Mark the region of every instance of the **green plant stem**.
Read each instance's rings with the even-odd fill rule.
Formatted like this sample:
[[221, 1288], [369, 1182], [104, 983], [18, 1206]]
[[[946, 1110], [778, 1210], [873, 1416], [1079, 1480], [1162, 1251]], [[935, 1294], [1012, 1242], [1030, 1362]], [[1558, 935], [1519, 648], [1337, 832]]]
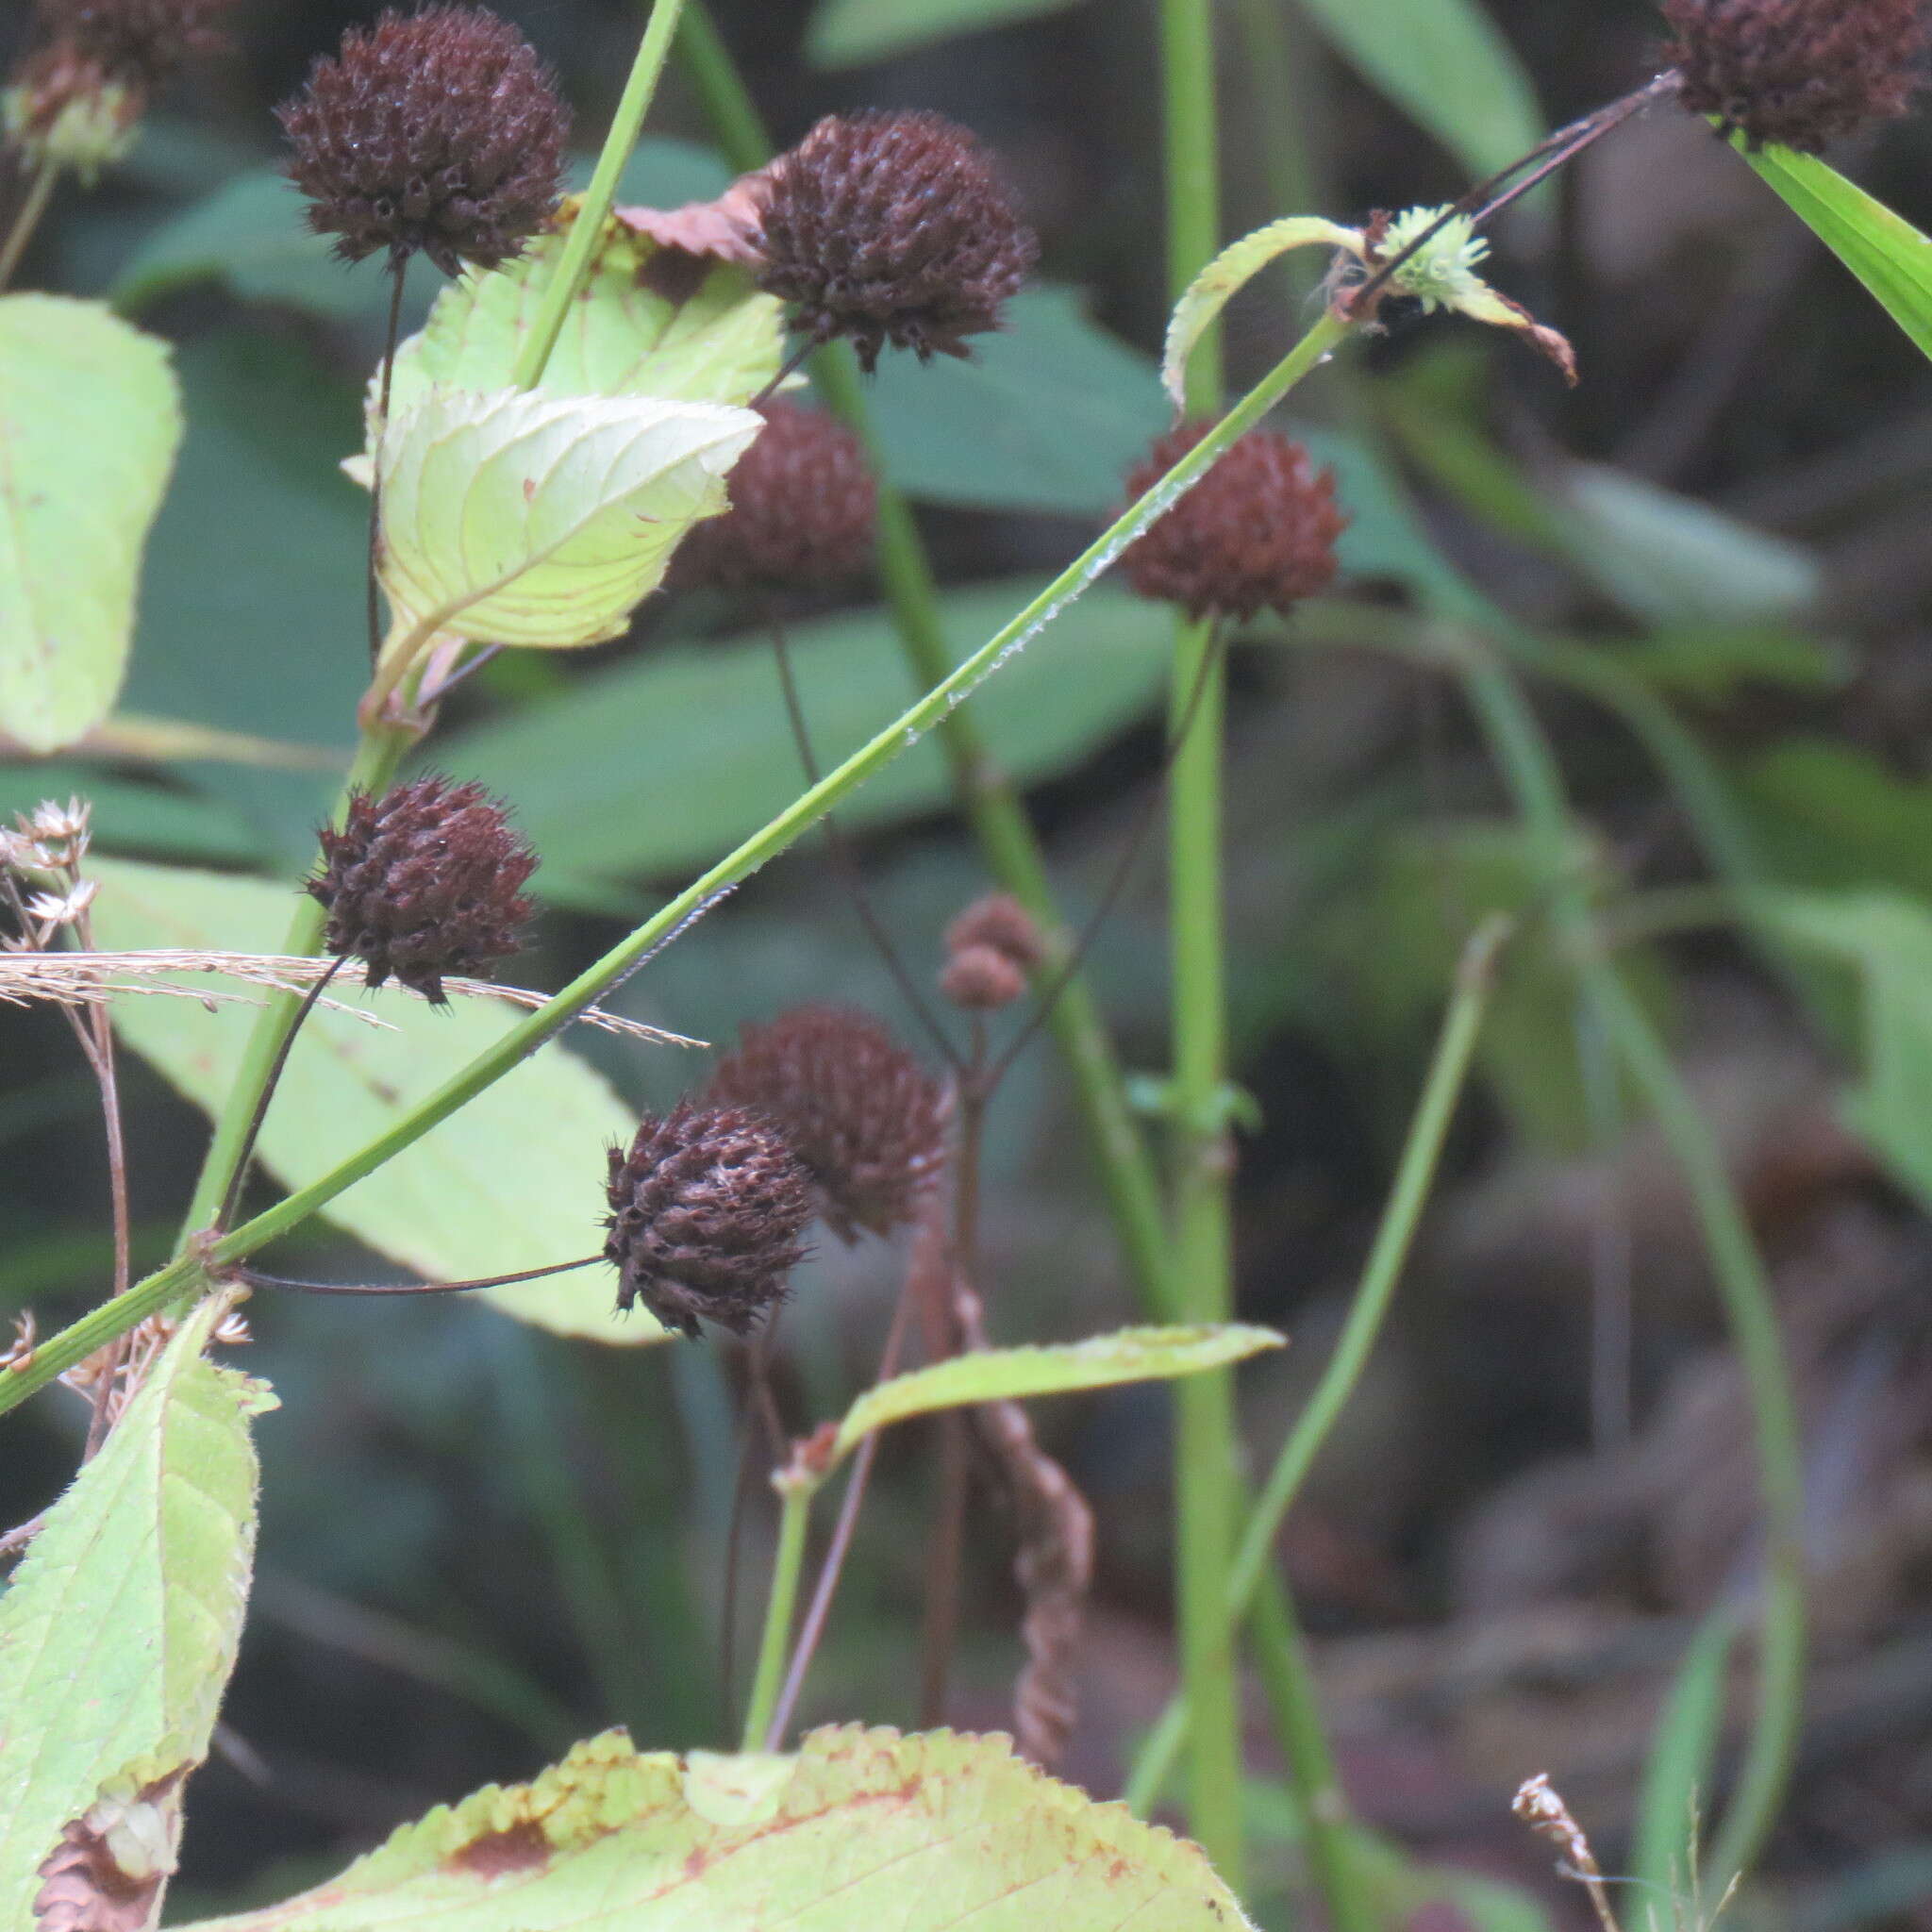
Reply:
[[1323, 1721], [1312, 1665], [1286, 1588], [1260, 1592], [1249, 1616], [1249, 1626], [1258, 1672], [1302, 1810], [1309, 1866], [1325, 1907], [1331, 1932], [1376, 1932], [1380, 1920], [1357, 1850], [1357, 1835]]
[[[1111, 1216], [1141, 1300], [1151, 1316], [1176, 1320], [1158, 1171], [1141, 1124], [1127, 1104], [1124, 1078], [1111, 1040], [1084, 977], [1074, 974], [1055, 1001], [1047, 1022], [1073, 1077], [1074, 1094]], [[993, 874], [1033, 914], [1046, 938], [1053, 974], [1069, 956], [1072, 943], [1058, 909], [1040, 844], [1023, 804], [994, 759], [971, 712], [957, 711], [943, 722], [940, 734], [956, 794]], [[936, 585], [913, 513], [902, 493], [880, 480], [876, 550], [880, 578], [908, 667], [921, 685], [930, 688], [948, 675], [956, 660], [941, 622]], [[701, 0], [686, 0], [678, 50], [717, 138], [733, 166], [755, 170], [771, 157], [771, 140]], [[861, 378], [848, 348], [835, 343], [814, 358], [813, 378], [826, 403], [876, 454]]]
[[682, 0], [652, 0], [644, 32], [596, 164], [512, 374], [512, 387], [526, 391], [536, 387], [553, 351], [570, 306], [582, 286], [613, 203], [619, 177], [638, 140], [677, 29]]
[[[954, 673], [565, 987], [357, 1153], [220, 1240], [191, 1250], [42, 1344], [28, 1360], [0, 1374], [0, 1414], [117, 1336], [196, 1288], [208, 1267], [240, 1260], [293, 1228], [430, 1130], [527, 1058], [672, 937], [686, 921], [796, 841], [825, 813], [924, 735], [1099, 576], [1125, 545], [1154, 523], [1224, 452], [1348, 333], [1349, 324], [1325, 313], [1285, 358], [1185, 457]], [[253, 1107], [240, 1108], [237, 1131]]]
[[1792, 1391], [1769, 1281], [1718, 1147], [1655, 1029], [1599, 944], [1588, 899], [1561, 856], [1569, 849], [1568, 809], [1553, 751], [1520, 689], [1504, 665], [1473, 654], [1463, 668], [1462, 683], [1522, 817], [1546, 856], [1552, 920], [1571, 950], [1584, 995], [1593, 1005], [1609, 1044], [1653, 1113], [1687, 1184], [1744, 1379], [1753, 1421], [1765, 1525], [1765, 1574], [1758, 1633], [1757, 1698], [1744, 1762], [1713, 1852], [1712, 1870], [1725, 1877], [1747, 1867], [1770, 1831], [1788, 1779], [1802, 1714], [1805, 1636], [1802, 1444]]
[[58, 165], [50, 158], [43, 158], [35, 170], [26, 193], [0, 249], [0, 291], [7, 288], [49, 202], [59, 173]]
[[[1233, 1309], [1232, 1133], [1226, 1112], [1227, 1037], [1224, 922], [1222, 781], [1226, 675], [1209, 622], [1178, 625], [1169, 707], [1175, 724], [1198, 688], [1193, 722], [1174, 756], [1169, 796], [1172, 1076], [1169, 1123], [1173, 1165], [1173, 1261], [1179, 1320], [1208, 1323], [1229, 1320]], [[1188, 1379], [1175, 1387], [1174, 1561], [1181, 1672], [1189, 1712], [1189, 1827], [1233, 1890], [1244, 1890], [1241, 1724], [1236, 1663], [1237, 1626], [1224, 1615], [1228, 1575], [1241, 1501], [1233, 1371], [1224, 1369]], [[1171, 293], [1178, 299], [1220, 247], [1220, 208], [1212, 0], [1162, 0], [1159, 13], [1168, 267]], [[1218, 333], [1209, 330], [1189, 362], [1186, 392], [1191, 413], [1209, 416], [1220, 407], [1223, 375]]]
[[806, 1535], [811, 1503], [819, 1484], [789, 1471], [774, 1479], [781, 1500], [781, 1516], [765, 1620], [751, 1695], [742, 1731], [741, 1750], [750, 1753], [765, 1748], [764, 1741], [783, 1682], [806, 1548]]
[[[1258, 1501], [1249, 1514], [1230, 1573], [1221, 1617], [1229, 1628], [1253, 1612], [1276, 1622], [1277, 1607], [1257, 1600], [1260, 1584], [1274, 1573], [1272, 1555], [1283, 1523], [1317, 1457], [1356, 1391], [1383, 1327], [1437, 1174], [1450, 1124], [1468, 1075], [1491, 991], [1495, 958], [1509, 928], [1500, 918], [1479, 927], [1465, 949], [1444, 1022], [1367, 1261], [1336, 1346], [1302, 1414], [1282, 1445]], [[1129, 1807], [1143, 1815], [1159, 1801], [1188, 1721], [1182, 1697], [1169, 1707], [1137, 1757], [1125, 1792]], [[1306, 1688], [1292, 1694], [1296, 1709], [1312, 1709], [1312, 1694]]]
[[[303, 1006], [303, 996], [291, 991], [272, 991], [249, 1034], [235, 1078], [219, 1114], [183, 1226], [182, 1241], [208, 1225], [238, 1186], [258, 1105], [280, 1057], [285, 1041]], [[399, 728], [385, 726], [364, 734], [333, 818], [340, 823], [350, 791], [359, 787], [378, 793], [387, 789], [414, 736]], [[305, 894], [299, 898], [281, 949], [286, 957], [308, 957], [317, 950], [325, 920], [325, 908]]]

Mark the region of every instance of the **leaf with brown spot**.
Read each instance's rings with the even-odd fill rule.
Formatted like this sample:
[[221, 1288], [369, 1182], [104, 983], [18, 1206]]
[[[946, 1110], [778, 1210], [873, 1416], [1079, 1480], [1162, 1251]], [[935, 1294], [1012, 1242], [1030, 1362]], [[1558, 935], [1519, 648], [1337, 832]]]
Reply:
[[105, 1797], [63, 1827], [60, 1844], [41, 1864], [36, 1874], [43, 1881], [33, 1905], [36, 1932], [144, 1932], [158, 1904], [161, 1888], [175, 1867], [175, 1850], [179, 1827], [179, 1788], [190, 1767], [184, 1766], [124, 1799]]
[[[881, 1925], [897, 1932], [941, 1932], [970, 1918], [974, 1932], [1213, 1932], [1249, 1923], [1196, 1847], [1048, 1777], [1016, 1757], [1008, 1739], [839, 1728], [811, 1733], [795, 1757], [638, 1754], [620, 1732], [593, 1738], [527, 1786], [485, 1789], [407, 1827], [329, 1884], [269, 1909], [205, 1924], [194, 1932], [355, 1932], [429, 1922], [458, 1932], [745, 1932], [780, 1924], [807, 1932]], [[548, 1856], [534, 1865], [493, 1865], [482, 1846], [534, 1847], [541, 1838]]]

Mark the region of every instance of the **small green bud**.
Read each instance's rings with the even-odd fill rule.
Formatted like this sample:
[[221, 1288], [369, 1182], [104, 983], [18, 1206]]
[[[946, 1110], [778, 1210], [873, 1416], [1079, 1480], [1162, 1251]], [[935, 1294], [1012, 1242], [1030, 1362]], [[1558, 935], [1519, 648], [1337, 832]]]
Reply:
[[[1469, 216], [1457, 214], [1391, 277], [1396, 292], [1420, 301], [1427, 313], [1441, 308], [1465, 309], [1485, 288], [1475, 271], [1491, 251], [1488, 240], [1477, 234]], [[1448, 205], [1411, 208], [1393, 219], [1375, 246], [1381, 261], [1394, 260], [1449, 210]]]
[[57, 42], [25, 64], [19, 80], [0, 93], [0, 118], [8, 145], [17, 149], [29, 169], [48, 165], [72, 171], [91, 186], [102, 169], [122, 158], [132, 144], [145, 104], [145, 90], [136, 81], [109, 78], [98, 65]]

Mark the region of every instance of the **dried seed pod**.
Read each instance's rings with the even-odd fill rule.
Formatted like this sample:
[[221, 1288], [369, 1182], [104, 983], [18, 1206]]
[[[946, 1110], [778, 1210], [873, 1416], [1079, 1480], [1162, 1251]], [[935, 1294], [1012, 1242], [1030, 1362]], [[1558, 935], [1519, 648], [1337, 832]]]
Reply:
[[666, 1326], [697, 1339], [702, 1318], [740, 1335], [747, 1334], [784, 1299], [787, 1274], [807, 1253], [799, 1241], [815, 1206], [810, 1179], [771, 1122], [750, 1110], [693, 1104], [687, 1100], [663, 1118], [645, 1118], [628, 1151], [609, 1149], [606, 1257], [620, 1272], [618, 1308], [627, 1310], [639, 1300]]
[[945, 998], [965, 1010], [991, 1011], [1012, 1004], [1024, 995], [1027, 984], [1024, 973], [1009, 955], [989, 944], [973, 944], [953, 951], [940, 976], [940, 990]]
[[[1265, 607], [1285, 613], [1297, 602], [1327, 588], [1338, 571], [1335, 544], [1348, 522], [1336, 507], [1334, 474], [1317, 470], [1305, 446], [1271, 431], [1254, 430], [1239, 439], [1171, 510], [1124, 550], [1120, 564], [1139, 595], [1178, 604], [1197, 618], [1216, 613], [1248, 619]], [[1200, 422], [1166, 433], [1127, 477], [1130, 498], [1143, 494], [1208, 434], [1211, 425]]]
[[336, 253], [351, 262], [386, 248], [396, 261], [419, 250], [452, 276], [465, 260], [489, 268], [511, 255], [546, 221], [558, 197], [569, 116], [538, 56], [515, 28], [483, 8], [443, 5], [408, 16], [387, 10], [371, 29], [350, 28], [336, 58], [318, 58], [302, 92], [275, 110], [292, 149], [287, 172], [308, 200], [310, 227], [336, 237]]
[[1682, 103], [1688, 109], [1714, 117], [1725, 133], [1741, 133], [1752, 146], [1774, 143], [1814, 154], [1877, 121], [1903, 114], [1919, 81], [1927, 32], [1920, 0], [1664, 0], [1662, 10], [1676, 33], [1664, 55], [1683, 75]]
[[511, 828], [503, 808], [475, 782], [458, 785], [434, 774], [392, 788], [378, 798], [359, 791], [351, 793], [344, 824], [320, 833], [325, 870], [305, 888], [329, 911], [325, 941], [330, 953], [363, 959], [371, 987], [391, 976], [441, 1006], [443, 974], [486, 974], [495, 960], [518, 950], [520, 930], [534, 909], [519, 890], [537, 867], [537, 857]]
[[853, 1242], [861, 1229], [882, 1236], [916, 1219], [922, 1198], [943, 1166], [948, 1107], [944, 1091], [878, 1023], [861, 1011], [809, 1004], [791, 1010], [767, 1024], [744, 1026], [738, 1049], [721, 1061], [707, 1090], [708, 1101], [757, 1110], [772, 1121], [818, 1187], [822, 1217], [841, 1241]]
[[846, 336], [869, 371], [888, 341], [928, 359], [935, 352], [963, 358], [967, 335], [998, 327], [1003, 304], [1018, 290], [1038, 256], [1038, 241], [1018, 217], [988, 153], [969, 131], [933, 112], [871, 110], [825, 118], [758, 177], [759, 286], [797, 307], [796, 324], [820, 341]]
[[1036, 971], [1046, 959], [1045, 941], [1032, 916], [1013, 894], [992, 891], [973, 902], [947, 926], [943, 941], [949, 952], [958, 953], [970, 947], [988, 946], [1002, 954], [1025, 974]]
[[762, 407], [767, 425], [730, 472], [728, 512], [698, 523], [678, 545], [667, 579], [674, 589], [713, 588], [725, 590], [803, 588], [838, 582], [863, 574], [871, 561], [877, 500], [876, 484], [858, 438], [824, 413], [774, 399]]

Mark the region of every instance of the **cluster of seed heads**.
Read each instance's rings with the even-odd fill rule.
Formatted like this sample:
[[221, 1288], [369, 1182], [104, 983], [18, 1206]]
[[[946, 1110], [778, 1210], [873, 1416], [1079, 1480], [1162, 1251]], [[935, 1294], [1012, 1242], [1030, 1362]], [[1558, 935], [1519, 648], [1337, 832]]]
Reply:
[[1030, 976], [1045, 962], [1045, 944], [1036, 923], [1017, 899], [1007, 893], [991, 893], [973, 903], [949, 924], [943, 937], [947, 958], [940, 978], [941, 991], [950, 1002], [968, 1011], [992, 1010], [1011, 1005], [1024, 994]]

